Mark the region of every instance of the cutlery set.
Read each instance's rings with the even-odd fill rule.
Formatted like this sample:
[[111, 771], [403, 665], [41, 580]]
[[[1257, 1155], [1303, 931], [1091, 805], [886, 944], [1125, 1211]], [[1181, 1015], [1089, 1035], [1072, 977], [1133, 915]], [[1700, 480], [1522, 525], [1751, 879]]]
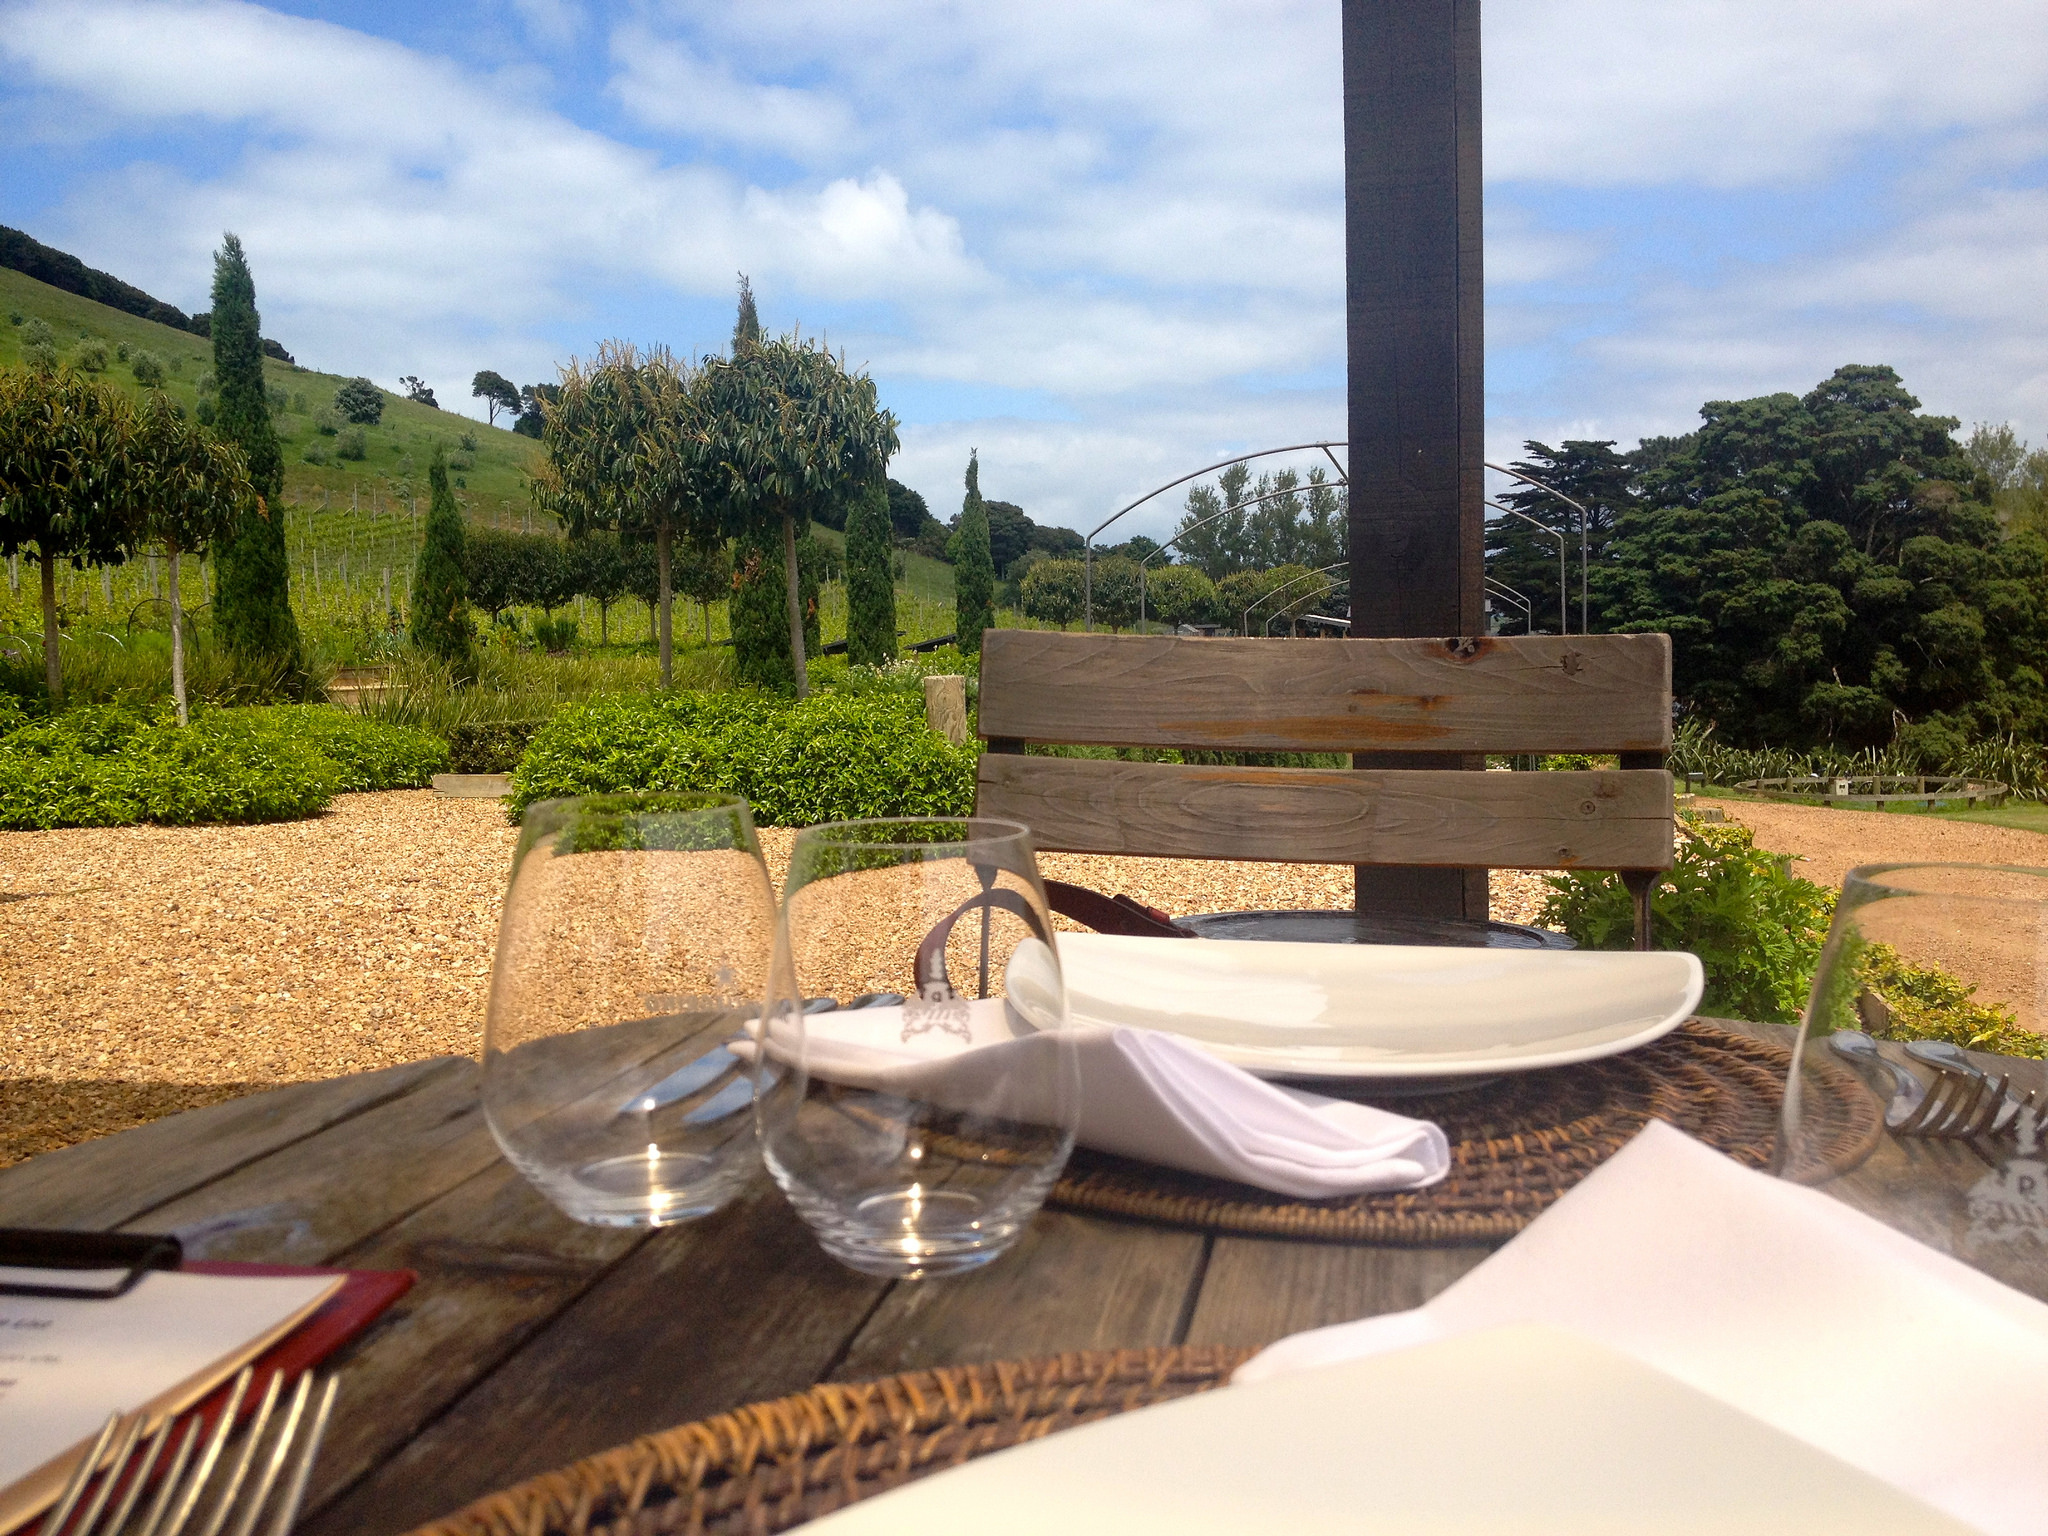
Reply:
[[1933, 1082], [1926, 1082], [1907, 1066], [1882, 1054], [1876, 1039], [1860, 1031], [1842, 1030], [1827, 1037], [1835, 1053], [1851, 1061], [1883, 1071], [1891, 1076], [1892, 1088], [1885, 1115], [1887, 1128], [1895, 1135], [1947, 1139], [1963, 1139], [2012, 1131], [2030, 1141], [2048, 1104], [2048, 1097], [2040, 1089], [2022, 1093], [2012, 1088], [2009, 1075], [1994, 1076], [1979, 1068], [1962, 1049], [1946, 1041], [1912, 1041], [1904, 1049], [1911, 1062], [1933, 1070]]

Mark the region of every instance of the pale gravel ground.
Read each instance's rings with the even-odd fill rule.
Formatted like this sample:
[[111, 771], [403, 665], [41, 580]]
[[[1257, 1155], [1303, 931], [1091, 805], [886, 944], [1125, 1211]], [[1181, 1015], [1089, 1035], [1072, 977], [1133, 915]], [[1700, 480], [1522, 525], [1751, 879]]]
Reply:
[[[478, 1048], [504, 881], [516, 835], [496, 802], [439, 798], [427, 790], [340, 796], [329, 813], [307, 821], [250, 827], [80, 829], [0, 833], [0, 1163], [273, 1083], [338, 1075]], [[1047, 855], [1045, 873], [1178, 912], [1349, 905], [1348, 868]], [[1496, 874], [1494, 915], [1526, 922], [1542, 896], [1540, 876]], [[763, 849], [778, 883], [793, 832], [765, 828]]]

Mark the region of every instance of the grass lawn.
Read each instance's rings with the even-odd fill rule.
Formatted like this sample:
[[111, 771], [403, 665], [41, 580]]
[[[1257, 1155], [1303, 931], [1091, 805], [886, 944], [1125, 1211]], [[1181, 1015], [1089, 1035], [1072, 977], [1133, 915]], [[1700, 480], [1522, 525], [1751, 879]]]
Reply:
[[[1918, 804], [1897, 804], [1880, 808], [1887, 814], [1926, 817], [1949, 821], [1970, 822], [2048, 834], [2048, 802], [2010, 799], [2004, 805], [1993, 808], [1961, 808], [1930, 811]], [[1700, 798], [1750, 803], [1789, 804], [1797, 803], [1749, 793], [1719, 785], [1709, 785], [1692, 791]], [[1878, 807], [1840, 807], [1846, 809], [1876, 810]]]

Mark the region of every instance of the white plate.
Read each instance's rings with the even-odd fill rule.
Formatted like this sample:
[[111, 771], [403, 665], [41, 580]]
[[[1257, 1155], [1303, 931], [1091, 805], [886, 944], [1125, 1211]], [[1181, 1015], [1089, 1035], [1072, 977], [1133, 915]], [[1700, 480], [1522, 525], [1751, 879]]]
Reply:
[[1243, 1068], [1265, 1076], [1366, 1078], [1463, 1077], [1555, 1066], [1617, 1054], [1662, 1037], [1693, 1013], [1704, 990], [1701, 964], [1691, 953], [1562, 951], [1141, 938], [1064, 932], [1056, 940], [1074, 1025], [1120, 1025], [1172, 1032]]
[[1526, 1326], [1483, 1333], [1215, 1391], [1114, 1417], [994, 1453], [851, 1506], [805, 1527], [818, 1536], [1153, 1536], [1238, 1536], [1251, 1531], [1307, 1536], [1640, 1536], [1966, 1536], [1969, 1528], [1840, 1460], [1625, 1356], [1560, 1331]]

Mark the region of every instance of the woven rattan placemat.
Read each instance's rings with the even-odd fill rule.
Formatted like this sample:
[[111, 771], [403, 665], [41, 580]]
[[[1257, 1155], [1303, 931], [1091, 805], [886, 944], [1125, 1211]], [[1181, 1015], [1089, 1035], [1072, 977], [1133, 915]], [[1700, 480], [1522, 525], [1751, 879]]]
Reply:
[[[1407, 1245], [1490, 1243], [1509, 1238], [1636, 1134], [1650, 1118], [1660, 1118], [1754, 1168], [1770, 1161], [1791, 1049], [1695, 1018], [1660, 1041], [1605, 1060], [1505, 1076], [1473, 1090], [1384, 1101], [1386, 1108], [1441, 1123], [1452, 1144], [1453, 1166], [1445, 1181], [1422, 1191], [1306, 1200], [1082, 1150], [1076, 1151], [1051, 1201], [1070, 1208], [1238, 1234]], [[1867, 1157], [1882, 1131], [1881, 1107], [1849, 1070], [1809, 1059], [1809, 1115], [1829, 1169], [1845, 1169]]]
[[417, 1536], [719, 1536], [779, 1532], [892, 1487], [987, 1453], [1111, 1415], [1217, 1387], [1253, 1350], [1179, 1347], [1115, 1352], [1072, 1353], [1046, 1359], [914, 1372], [866, 1384], [830, 1385], [661, 1432], [495, 1494], [413, 1533]]

